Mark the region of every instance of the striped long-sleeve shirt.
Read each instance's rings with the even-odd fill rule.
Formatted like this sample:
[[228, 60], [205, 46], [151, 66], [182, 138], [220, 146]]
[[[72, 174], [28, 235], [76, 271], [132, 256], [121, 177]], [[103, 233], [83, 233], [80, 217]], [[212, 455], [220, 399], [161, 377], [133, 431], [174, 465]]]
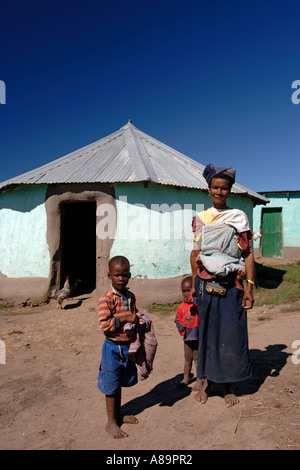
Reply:
[[119, 318], [129, 311], [137, 313], [135, 295], [126, 288], [124, 295], [119, 292], [112, 287], [110, 287], [106, 293], [99, 299], [98, 306], [98, 320], [100, 328], [103, 331], [107, 338], [113, 341], [123, 343], [129, 343], [132, 339], [134, 332], [132, 331], [123, 332], [124, 322], [122, 325]]

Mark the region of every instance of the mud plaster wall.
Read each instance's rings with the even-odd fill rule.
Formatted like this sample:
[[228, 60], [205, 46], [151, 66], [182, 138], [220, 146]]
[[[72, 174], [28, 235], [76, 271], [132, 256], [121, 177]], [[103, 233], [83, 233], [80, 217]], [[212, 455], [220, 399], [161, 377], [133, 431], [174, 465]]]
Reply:
[[49, 279], [50, 256], [46, 236], [46, 216], [45, 203], [46, 185], [27, 185], [8, 189], [0, 193], [0, 299], [22, 301], [30, 298], [35, 300], [46, 291]]
[[48, 246], [46, 238], [46, 212], [44, 203], [47, 185], [27, 185], [8, 190], [0, 194], [0, 270], [3, 275], [13, 278], [26, 277], [48, 277], [49, 273], [50, 258]]

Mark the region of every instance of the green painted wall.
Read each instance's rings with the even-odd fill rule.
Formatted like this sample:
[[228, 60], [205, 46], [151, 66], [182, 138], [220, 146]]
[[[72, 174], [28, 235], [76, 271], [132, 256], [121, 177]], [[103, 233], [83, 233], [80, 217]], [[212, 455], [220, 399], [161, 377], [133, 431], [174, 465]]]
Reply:
[[[288, 197], [286, 193], [282, 194], [281, 193], [275, 194], [266, 193], [266, 197], [271, 201], [265, 206], [257, 206], [254, 208], [253, 215], [254, 231], [260, 231], [261, 227], [261, 216], [263, 207], [282, 207], [283, 239], [283, 246], [288, 247], [300, 247], [300, 219], [298, 216], [300, 209], [300, 190], [299, 193], [291, 193]], [[254, 247], [259, 247], [259, 241], [254, 241]]]
[[[211, 206], [211, 200], [206, 192], [187, 189], [178, 190], [173, 187], [151, 184], [146, 189], [142, 183], [114, 184], [116, 197], [117, 216], [117, 228], [110, 256], [122, 254], [130, 258], [132, 277], [154, 279], [167, 278], [190, 273], [190, 252], [193, 244], [192, 219], [196, 213]], [[25, 185], [0, 193], [0, 272], [9, 277], [49, 277], [50, 257], [47, 241], [47, 221], [45, 205], [46, 185]], [[229, 207], [236, 207], [245, 211], [252, 227], [252, 213], [253, 203], [249, 198], [231, 195], [228, 201]]]
[[49, 277], [50, 258], [46, 235], [47, 235], [47, 224], [45, 204], [46, 185], [26, 185], [5, 191], [0, 194], [0, 272], [6, 276], [15, 278], [20, 277]]
[[[172, 187], [151, 184], [145, 189], [143, 184], [135, 183], [127, 184], [114, 184], [115, 189], [117, 212], [117, 230], [111, 252], [111, 257], [120, 254], [127, 256], [131, 264], [131, 272], [133, 277], [153, 279], [166, 278], [190, 273], [190, 252], [192, 248], [193, 236], [191, 224], [193, 216], [198, 212], [211, 206], [211, 199], [204, 191], [185, 189], [178, 190]], [[252, 225], [252, 201], [248, 198], [231, 195], [227, 204], [232, 207], [238, 207], [246, 212]]]

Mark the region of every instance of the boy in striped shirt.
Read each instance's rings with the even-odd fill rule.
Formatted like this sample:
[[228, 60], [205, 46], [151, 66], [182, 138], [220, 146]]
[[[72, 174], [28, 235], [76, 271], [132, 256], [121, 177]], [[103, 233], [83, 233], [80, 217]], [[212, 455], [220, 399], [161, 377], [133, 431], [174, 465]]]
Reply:
[[130, 269], [130, 265], [128, 259], [123, 256], [115, 256], [109, 262], [109, 268], [108, 277], [111, 282], [111, 286], [105, 294], [99, 299], [98, 306], [98, 320], [100, 328], [104, 333], [106, 337], [103, 346], [98, 378], [98, 387], [101, 392], [105, 394], [108, 420], [106, 429], [113, 437], [117, 439], [126, 437], [127, 435], [120, 427], [122, 423], [127, 423], [134, 424], [138, 422], [135, 416], [121, 416], [121, 387], [127, 387], [137, 384], [137, 369], [135, 364], [128, 356], [129, 347], [134, 333], [134, 329], [124, 332], [123, 328], [126, 323], [137, 323], [135, 295], [126, 287], [131, 276]]

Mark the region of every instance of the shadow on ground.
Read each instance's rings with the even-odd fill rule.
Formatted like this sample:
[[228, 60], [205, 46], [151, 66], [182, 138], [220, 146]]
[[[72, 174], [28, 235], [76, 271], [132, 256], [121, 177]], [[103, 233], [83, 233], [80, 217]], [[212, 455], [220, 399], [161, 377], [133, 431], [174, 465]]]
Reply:
[[122, 414], [136, 414], [140, 413], [147, 408], [149, 408], [158, 404], [161, 406], [167, 406], [171, 407], [175, 403], [180, 400], [188, 396], [191, 392], [191, 388], [187, 386], [181, 386], [181, 382], [184, 374], [179, 374], [174, 377], [164, 381], [155, 386], [155, 387], [145, 394], [130, 401], [122, 406]]
[[[252, 365], [252, 377], [245, 381], [233, 384], [234, 390], [237, 396], [246, 395], [250, 395], [256, 393], [269, 375], [275, 377], [279, 375], [286, 363], [288, 357], [292, 354], [283, 351], [287, 346], [283, 344], [268, 345], [265, 350], [254, 349], [250, 350], [250, 357]], [[179, 374], [174, 377], [157, 384], [154, 388], [147, 393], [128, 402], [122, 406], [122, 414], [132, 414], [137, 415], [146, 409], [156, 405], [163, 406], [171, 406], [178, 401], [190, 395], [192, 390], [190, 386], [181, 386], [183, 375]], [[221, 385], [214, 383], [210, 396], [223, 396], [223, 390]]]

